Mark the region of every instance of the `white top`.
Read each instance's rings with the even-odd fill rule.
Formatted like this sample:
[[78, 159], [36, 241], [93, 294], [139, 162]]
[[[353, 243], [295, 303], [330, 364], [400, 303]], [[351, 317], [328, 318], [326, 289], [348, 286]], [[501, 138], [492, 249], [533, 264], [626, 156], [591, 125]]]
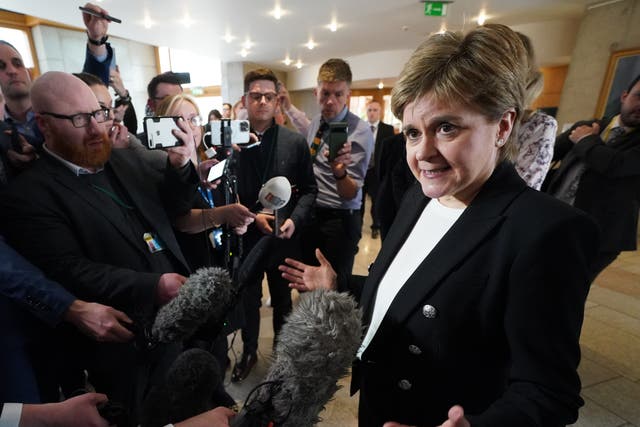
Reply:
[[2, 411], [0, 415], [0, 427], [18, 427], [21, 416], [23, 404], [21, 403], [4, 403]]
[[381, 280], [378, 288], [373, 311], [371, 321], [364, 339], [357, 353], [359, 359], [373, 338], [389, 307], [399, 291], [413, 273], [462, 214], [465, 209], [450, 208], [441, 204], [437, 199], [433, 199], [426, 206], [403, 245], [394, 258]]

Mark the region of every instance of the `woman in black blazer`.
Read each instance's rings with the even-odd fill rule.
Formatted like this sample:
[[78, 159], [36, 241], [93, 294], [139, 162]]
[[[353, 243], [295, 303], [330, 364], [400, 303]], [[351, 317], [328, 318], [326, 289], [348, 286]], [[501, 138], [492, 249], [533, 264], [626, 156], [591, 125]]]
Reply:
[[518, 120], [523, 109], [525, 51], [517, 35], [505, 25], [484, 25], [464, 36], [454, 33], [436, 34], [423, 43], [409, 59], [391, 95], [394, 114], [403, 119], [408, 164], [417, 182], [408, 193], [366, 281], [356, 278], [338, 278], [318, 250], [319, 267], [309, 266], [290, 259], [281, 269], [293, 287], [304, 290], [321, 287], [346, 288], [359, 295], [366, 328], [352, 373], [352, 392], [360, 391], [359, 425], [368, 427], [416, 425], [429, 427], [504, 426], [563, 426], [575, 422], [582, 402], [577, 368], [580, 358], [579, 339], [589, 282], [588, 267], [598, 245], [598, 229], [588, 216], [526, 186], [511, 164]]

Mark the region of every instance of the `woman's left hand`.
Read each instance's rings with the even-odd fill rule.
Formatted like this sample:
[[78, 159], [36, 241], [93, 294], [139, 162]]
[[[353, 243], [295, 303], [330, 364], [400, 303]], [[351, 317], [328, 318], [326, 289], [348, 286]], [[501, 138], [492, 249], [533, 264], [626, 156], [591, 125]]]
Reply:
[[[442, 424], [437, 427], [471, 427], [469, 422], [464, 416], [464, 411], [462, 407], [458, 405], [451, 407], [448, 413], [448, 419]], [[386, 422], [382, 427], [412, 427], [406, 425], [394, 422]]]
[[337, 275], [331, 265], [318, 248], [316, 248], [315, 254], [320, 266], [314, 266], [308, 265], [294, 259], [288, 258], [284, 260], [285, 264], [277, 267], [282, 273], [282, 277], [290, 282], [288, 287], [297, 289], [299, 291], [312, 291], [318, 289], [325, 289], [329, 290], [336, 289], [337, 285]]
[[208, 177], [210, 169], [216, 164], [220, 161], [214, 158], [212, 159], [204, 160], [198, 164], [197, 169], [200, 180], [200, 184], [201, 188], [206, 189], [216, 189], [221, 181], [220, 179], [213, 181], [208, 181]]

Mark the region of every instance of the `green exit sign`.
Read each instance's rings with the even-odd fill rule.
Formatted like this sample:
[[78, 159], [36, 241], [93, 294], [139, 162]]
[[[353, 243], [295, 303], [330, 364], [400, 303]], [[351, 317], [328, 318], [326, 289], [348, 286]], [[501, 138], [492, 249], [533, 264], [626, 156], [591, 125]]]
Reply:
[[447, 4], [443, 2], [434, 2], [426, 1], [425, 4], [425, 9], [424, 14], [427, 16], [438, 16], [436, 17], [446, 16], [447, 10]]

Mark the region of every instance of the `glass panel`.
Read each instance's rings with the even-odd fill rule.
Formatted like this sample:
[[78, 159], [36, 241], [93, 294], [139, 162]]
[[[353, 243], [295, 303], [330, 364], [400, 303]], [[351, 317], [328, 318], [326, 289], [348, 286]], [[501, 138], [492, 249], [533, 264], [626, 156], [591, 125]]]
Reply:
[[4, 40], [12, 44], [21, 55], [27, 68], [34, 68], [34, 63], [28, 37], [26, 32], [22, 30], [10, 28], [0, 27], [0, 40]]

